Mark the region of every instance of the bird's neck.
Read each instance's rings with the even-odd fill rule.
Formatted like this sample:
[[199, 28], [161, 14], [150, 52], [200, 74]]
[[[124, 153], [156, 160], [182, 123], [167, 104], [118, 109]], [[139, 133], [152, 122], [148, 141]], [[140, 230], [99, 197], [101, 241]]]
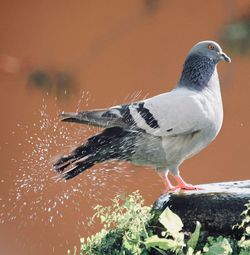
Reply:
[[192, 54], [193, 55], [189, 55], [185, 61], [182, 73], [179, 81], [177, 85], [177, 87], [187, 87], [187, 88], [200, 91], [209, 86], [209, 82], [213, 74], [216, 70], [216, 63], [208, 57], [196, 55]]

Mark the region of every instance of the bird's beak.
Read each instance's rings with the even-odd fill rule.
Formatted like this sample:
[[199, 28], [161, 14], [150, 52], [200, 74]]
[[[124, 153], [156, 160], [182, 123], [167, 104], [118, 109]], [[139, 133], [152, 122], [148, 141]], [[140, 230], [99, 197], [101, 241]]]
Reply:
[[229, 63], [231, 63], [231, 58], [227, 56], [223, 51], [221, 54], [220, 52], [220, 59], [225, 61]]

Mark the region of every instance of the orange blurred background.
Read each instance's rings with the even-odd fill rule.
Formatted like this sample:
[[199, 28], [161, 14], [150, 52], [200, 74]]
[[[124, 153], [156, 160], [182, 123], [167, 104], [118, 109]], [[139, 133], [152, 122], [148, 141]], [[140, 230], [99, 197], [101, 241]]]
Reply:
[[[245, 14], [250, 6], [249, 0], [199, 1], [142, 0], [70, 1], [5, 1], [1, 1], [0, 16], [1, 45], [0, 50], [1, 114], [0, 152], [1, 158], [0, 193], [0, 244], [1, 254], [64, 254], [75, 245], [79, 245], [79, 237], [85, 237], [96, 232], [100, 226], [87, 226], [88, 219], [93, 213], [92, 208], [98, 204], [110, 204], [110, 199], [119, 193], [130, 193], [138, 189], [150, 205], [161, 193], [163, 189], [162, 182], [154, 170], [139, 167], [128, 164], [113, 163], [96, 166], [68, 183], [56, 183], [52, 178], [55, 174], [50, 166], [58, 155], [65, 153], [99, 130], [75, 124], [60, 123], [57, 114], [61, 111], [72, 111], [95, 108], [101, 108], [159, 94], [172, 89], [179, 77], [184, 59], [190, 48], [199, 41], [208, 39], [220, 41], [222, 31], [226, 25]], [[215, 142], [197, 156], [185, 162], [181, 168], [183, 177], [193, 184], [213, 182], [249, 179], [250, 151], [250, 99], [250, 61], [249, 54], [240, 54], [234, 53], [222, 43], [224, 50], [233, 59], [231, 64], [222, 63], [218, 66], [221, 81], [225, 115], [223, 127]]]

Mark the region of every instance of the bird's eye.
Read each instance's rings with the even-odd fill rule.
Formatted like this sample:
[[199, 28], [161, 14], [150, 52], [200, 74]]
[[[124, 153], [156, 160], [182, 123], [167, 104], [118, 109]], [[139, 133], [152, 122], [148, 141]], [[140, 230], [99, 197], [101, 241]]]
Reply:
[[208, 47], [208, 49], [213, 50], [214, 48], [215, 47], [211, 44], [209, 44]]

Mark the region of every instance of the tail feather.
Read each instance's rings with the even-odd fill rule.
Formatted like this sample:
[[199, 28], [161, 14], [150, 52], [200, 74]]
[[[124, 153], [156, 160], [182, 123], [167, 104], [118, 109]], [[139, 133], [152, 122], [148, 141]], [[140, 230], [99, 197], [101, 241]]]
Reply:
[[62, 117], [62, 121], [65, 122], [74, 122], [84, 124], [88, 124], [100, 127], [106, 127], [104, 128], [114, 127], [118, 127], [134, 129], [138, 129], [138, 128], [134, 119], [130, 112], [130, 108], [129, 110], [130, 105], [129, 104], [127, 105], [123, 105], [106, 109], [104, 109], [89, 111], [74, 113], [61, 113], [60, 116]]
[[83, 162], [79, 163], [70, 169], [63, 173], [60, 177], [60, 179], [64, 179], [67, 180], [71, 179], [81, 173], [89, 168], [90, 168], [95, 164], [92, 162], [86, 162], [82, 163]]
[[66, 122], [71, 122], [83, 124], [89, 124], [94, 126], [103, 127], [111, 127], [113, 122], [116, 120], [115, 116], [108, 116], [104, 114], [108, 111], [106, 110], [96, 110], [94, 111], [90, 111], [74, 113], [62, 113], [61, 112], [60, 117], [62, 117], [61, 121]]
[[137, 138], [140, 133], [135, 131], [131, 131], [118, 127], [106, 128], [102, 133], [101, 133], [88, 139], [86, 143], [78, 147], [69, 154], [69, 155], [61, 157], [54, 165], [54, 169], [58, 172], [61, 173], [59, 178], [62, 179], [68, 180], [74, 177], [98, 163], [113, 159], [129, 160], [134, 152], [134, 148], [135, 144]]
[[53, 164], [54, 168], [57, 172], [61, 172], [70, 165], [75, 162], [89, 153], [85, 149], [86, 145], [81, 145], [72, 151], [69, 155], [65, 156], [62, 157], [57, 160], [58, 161]]

